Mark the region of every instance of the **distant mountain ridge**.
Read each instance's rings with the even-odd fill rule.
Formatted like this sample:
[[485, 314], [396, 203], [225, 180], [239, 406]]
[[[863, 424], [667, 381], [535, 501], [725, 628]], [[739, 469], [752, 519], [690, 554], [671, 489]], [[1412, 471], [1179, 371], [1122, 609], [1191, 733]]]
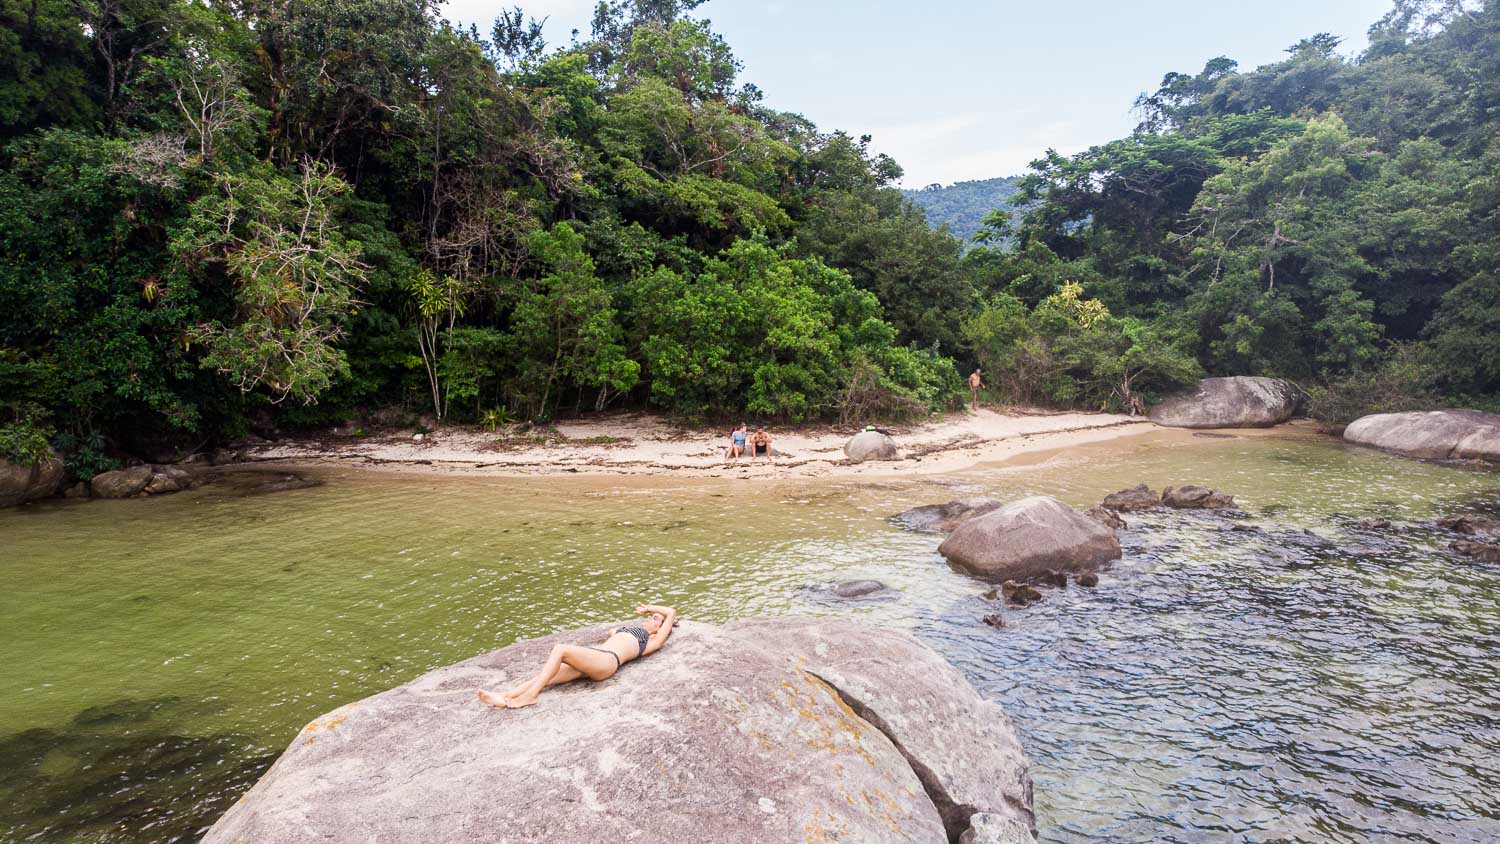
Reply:
[[993, 210], [1001, 208], [1012, 209], [1011, 198], [1016, 193], [1020, 175], [987, 179], [956, 182], [947, 186], [935, 184], [918, 189], [905, 189], [901, 192], [916, 205], [924, 210], [930, 224], [935, 228], [941, 225], [947, 225], [951, 233], [961, 238], [967, 243], [980, 228], [983, 217]]

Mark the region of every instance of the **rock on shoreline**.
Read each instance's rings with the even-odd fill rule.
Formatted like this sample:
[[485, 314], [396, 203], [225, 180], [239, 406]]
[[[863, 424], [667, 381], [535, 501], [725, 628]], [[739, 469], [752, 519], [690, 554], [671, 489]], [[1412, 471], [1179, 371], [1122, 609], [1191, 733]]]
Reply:
[[964, 840], [1029, 842], [1034, 834], [1031, 776], [1014, 728], [998, 705], [982, 699], [955, 668], [907, 635], [833, 619], [755, 619], [721, 627], [685, 621], [662, 652], [628, 666], [602, 684], [582, 681], [549, 690], [534, 707], [512, 711], [493, 710], [473, 700], [475, 686], [507, 687], [536, 670], [553, 643], [598, 641], [603, 627], [519, 643], [427, 674], [409, 683], [336, 710], [308, 724], [263, 778], [213, 826], [203, 842], [347, 842], [377, 840], [598, 842], [636, 840], [747, 842], [826, 840], [888, 842]]
[[900, 452], [894, 440], [886, 434], [878, 431], [867, 430], [859, 433], [848, 440], [844, 447], [844, 452], [848, 460], [854, 463], [869, 461], [893, 461], [900, 460]]
[[66, 473], [63, 462], [51, 451], [30, 465], [13, 463], [0, 458], [0, 507], [12, 506], [31, 500], [49, 497], [58, 493]]
[[1443, 410], [1377, 414], [1359, 418], [1345, 428], [1342, 438], [1352, 443], [1380, 448], [1415, 458], [1438, 459], [1475, 459], [1500, 463], [1500, 415], [1467, 409], [1447, 409]]
[[1269, 427], [1288, 421], [1301, 408], [1305, 395], [1300, 387], [1283, 379], [1243, 376], [1202, 378], [1195, 392], [1171, 397], [1150, 410], [1149, 418], [1158, 425], [1188, 428], [1240, 428]]

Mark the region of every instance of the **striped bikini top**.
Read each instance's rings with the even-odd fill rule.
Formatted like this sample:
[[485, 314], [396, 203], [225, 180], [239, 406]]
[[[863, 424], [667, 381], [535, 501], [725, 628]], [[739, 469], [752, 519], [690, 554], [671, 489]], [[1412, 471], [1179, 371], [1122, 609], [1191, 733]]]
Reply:
[[644, 628], [637, 626], [630, 626], [621, 628], [615, 632], [629, 634], [635, 638], [639, 647], [638, 657], [643, 654], [649, 640], [650, 636]]

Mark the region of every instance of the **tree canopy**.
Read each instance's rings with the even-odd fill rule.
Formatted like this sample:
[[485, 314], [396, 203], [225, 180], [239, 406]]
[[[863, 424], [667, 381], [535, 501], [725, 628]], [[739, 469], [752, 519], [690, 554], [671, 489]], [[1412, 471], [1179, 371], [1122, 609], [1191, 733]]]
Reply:
[[457, 421], [529, 418], [629, 406], [703, 419], [745, 413], [786, 420], [923, 414], [951, 403], [959, 364], [983, 363], [1008, 401], [1130, 410], [1205, 373], [1277, 374], [1322, 383], [1422, 383], [1424, 393], [1484, 404], [1500, 391], [1500, 144], [1492, 111], [1500, 100], [1500, 2], [1402, 0], [1372, 28], [1370, 48], [1347, 58], [1335, 38], [1316, 34], [1291, 46], [1284, 60], [1248, 72], [1220, 57], [1139, 97], [1137, 131], [1071, 157], [1046, 152], [1025, 176], [902, 194], [899, 164], [870, 150], [870, 137], [821, 129], [800, 115], [771, 109], [693, 0], [625, 0], [600, 4], [589, 35], [555, 48], [520, 7], [502, 11], [488, 34], [446, 23], [431, 0], [309, 0], [292, 4], [217, 0], [29, 0], [0, 8], [0, 448], [19, 459], [50, 442], [82, 477], [153, 444], [233, 438], [270, 413], [282, 426], [321, 424], [392, 403]]

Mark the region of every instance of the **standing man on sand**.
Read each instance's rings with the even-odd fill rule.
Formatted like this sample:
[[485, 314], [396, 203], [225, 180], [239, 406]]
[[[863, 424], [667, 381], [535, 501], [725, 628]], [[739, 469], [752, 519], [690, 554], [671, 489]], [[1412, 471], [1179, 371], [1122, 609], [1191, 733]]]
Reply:
[[976, 412], [979, 408], [978, 401], [978, 394], [980, 390], [986, 388], [982, 380], [982, 370], [978, 366], [968, 378], [968, 384], [971, 390], [972, 396], [972, 407]]

